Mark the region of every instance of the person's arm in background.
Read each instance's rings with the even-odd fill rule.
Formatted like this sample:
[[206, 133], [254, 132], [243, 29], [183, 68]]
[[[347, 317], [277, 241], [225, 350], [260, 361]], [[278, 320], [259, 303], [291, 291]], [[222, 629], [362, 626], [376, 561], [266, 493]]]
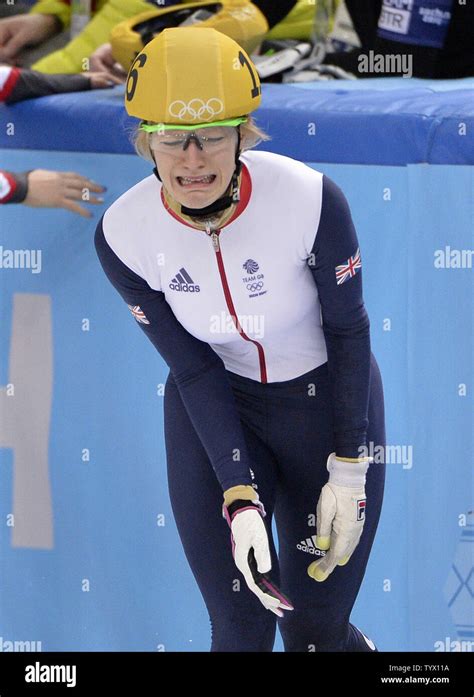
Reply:
[[14, 173], [6, 170], [0, 169], [0, 204], [15, 203], [22, 203], [27, 195], [28, 187], [28, 177], [29, 171], [18, 173]]
[[83, 196], [84, 192], [88, 192], [87, 204], [102, 204], [104, 199], [90, 195], [90, 192], [101, 193], [105, 190], [103, 186], [75, 172], [65, 172], [36, 169], [18, 173], [0, 169], [0, 204], [22, 203], [31, 207], [40, 207], [63, 208], [87, 218], [92, 218], [92, 213], [78, 203], [78, 201], [84, 202]]
[[28, 99], [54, 94], [110, 87], [114, 84], [121, 84], [121, 80], [106, 73], [99, 73], [65, 74], [46, 75], [32, 70], [0, 65], [0, 102], [11, 104]]
[[0, 19], [0, 61], [10, 61], [16, 59], [24, 48], [28, 46], [33, 46], [42, 43], [62, 30], [62, 23], [60, 18], [53, 14], [32, 14], [26, 13]]

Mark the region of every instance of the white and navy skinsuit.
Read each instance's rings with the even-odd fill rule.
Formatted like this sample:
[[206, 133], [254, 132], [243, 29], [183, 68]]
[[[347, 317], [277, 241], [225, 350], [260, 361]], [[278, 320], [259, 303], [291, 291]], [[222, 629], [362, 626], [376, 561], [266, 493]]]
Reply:
[[[326, 459], [333, 450], [341, 457], [358, 457], [360, 445], [385, 445], [383, 390], [379, 370], [370, 349], [369, 320], [363, 303], [360, 251], [347, 200], [333, 181], [297, 160], [267, 152], [254, 151], [242, 153], [243, 170], [240, 202], [231, 220], [213, 235], [190, 226], [167, 207], [160, 181], [152, 174], [128, 190], [108, 208], [96, 229], [95, 245], [103, 269], [169, 367], [164, 406], [166, 450], [171, 503], [184, 550], [209, 611], [212, 629], [212, 651], [272, 651], [277, 617], [265, 609], [246, 586], [232, 559], [228, 526], [221, 513], [223, 490], [238, 484], [254, 484], [265, 507], [273, 561], [271, 575], [296, 608], [278, 620], [286, 651], [368, 651], [371, 647], [348, 619], [361, 583], [378, 522], [383, 493], [384, 465], [370, 465], [366, 483], [367, 511], [363, 537], [346, 567], [337, 567], [325, 582], [317, 583], [307, 575], [307, 566], [316, 559], [314, 517], [320, 490], [328, 478]], [[270, 530], [273, 514], [279, 535], [278, 559]], [[241, 592], [234, 592], [237, 578], [241, 581]]]

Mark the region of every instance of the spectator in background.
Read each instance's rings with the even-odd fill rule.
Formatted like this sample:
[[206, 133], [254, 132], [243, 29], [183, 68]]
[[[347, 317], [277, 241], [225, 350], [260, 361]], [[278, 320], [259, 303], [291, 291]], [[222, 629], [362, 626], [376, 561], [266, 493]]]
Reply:
[[[268, 36], [278, 36], [279, 31], [285, 35], [285, 28], [291, 34], [295, 32], [305, 34], [309, 38], [312, 32], [314, 9], [314, 5], [310, 6], [307, 0], [280, 0], [276, 2], [272, 0], [252, 0], [253, 4], [257, 6], [266, 18], [270, 30]], [[127, 74], [113, 56], [111, 44], [107, 42], [98, 47], [90, 57], [90, 70], [108, 71], [115, 75], [122, 76], [124, 82]], [[298, 9], [296, 13], [290, 11]]]
[[[104, 202], [102, 198], [90, 196], [90, 192], [99, 193], [105, 191], [104, 187], [81, 175], [73, 172], [58, 172], [38, 169], [20, 173], [14, 173], [0, 169], [0, 204], [19, 203], [36, 207], [54, 207], [65, 208], [89, 219], [93, 215], [76, 201], [83, 201], [86, 191], [88, 203], [97, 204]], [[0, 66], [0, 102], [10, 104], [27, 99], [56, 93], [109, 87], [121, 81], [104, 73], [85, 73], [78, 75], [45, 75], [34, 71], [8, 66]]]
[[332, 53], [327, 55], [324, 62], [339, 66], [359, 77], [379, 77], [384, 75], [395, 76], [395, 72], [359, 72], [360, 58], [367, 55], [371, 51], [379, 55], [410, 55], [413, 64], [412, 73], [413, 77], [447, 79], [468, 77], [474, 75], [474, 54], [472, 47], [474, 32], [474, 3], [461, 4], [458, 0], [432, 0], [429, 4], [420, 0], [401, 0], [396, 4], [387, 0], [344, 0], [361, 43], [361, 47], [348, 52]]
[[[72, 12], [70, 0], [39, 0], [24, 14], [14, 15], [0, 20], [0, 61], [21, 59], [24, 48], [45, 44], [45, 50], [36, 54], [39, 59], [30, 66], [34, 69], [48, 73], [75, 73], [83, 70], [82, 59], [90, 55], [97, 47], [107, 40], [110, 29], [115, 24], [131, 16], [151, 9], [151, 5], [144, 0], [97, 0], [90, 22], [78, 36], [69, 41]], [[62, 45], [52, 53], [48, 45], [53, 37], [63, 31], [64, 35]]]
[[[108, 42], [111, 29], [117, 24], [141, 13], [171, 5], [180, 5], [179, 0], [162, 0], [159, 5], [143, 0], [97, 0], [91, 19], [85, 28], [65, 46], [66, 39], [57, 51], [48, 50], [40, 52], [40, 58], [30, 66], [34, 69], [46, 73], [74, 73], [82, 71], [84, 57], [91, 57], [99, 48], [98, 55], [89, 67], [91, 70], [108, 68], [114, 76], [125, 77], [122, 70], [113, 60]], [[0, 19], [0, 60], [19, 60], [26, 46], [43, 44], [63, 30], [69, 28], [71, 21], [71, 13], [70, 0], [38, 0], [28, 13]], [[307, 0], [255, 0], [254, 2], [266, 17], [270, 28], [269, 36], [291, 35], [303, 33], [307, 39], [311, 36], [315, 6]]]

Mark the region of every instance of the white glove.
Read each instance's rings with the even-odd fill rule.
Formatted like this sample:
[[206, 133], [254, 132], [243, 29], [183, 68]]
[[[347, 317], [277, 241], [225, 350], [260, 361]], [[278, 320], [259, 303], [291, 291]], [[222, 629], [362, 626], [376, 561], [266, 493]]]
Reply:
[[366, 458], [361, 462], [337, 459], [334, 453], [330, 453], [327, 462], [327, 468], [330, 473], [329, 480], [322, 489], [317, 505], [317, 531], [316, 546], [323, 550], [329, 550], [323, 558], [310, 564], [308, 568], [308, 573], [315, 581], [325, 581], [337, 565], [342, 566], [348, 562], [358, 543], [362, 533], [365, 520], [365, 511], [366, 501], [365, 488], [366, 474], [369, 464], [374, 458]]
[[270, 578], [268, 573], [271, 569], [271, 560], [268, 537], [262, 515], [266, 515], [264, 508], [258, 499], [254, 501], [235, 500], [229, 507], [223, 506], [223, 515], [226, 519], [231, 529], [232, 552], [236, 566], [242, 573], [249, 589], [255, 594], [266, 608], [280, 617], [284, 616], [282, 610], [294, 610], [291, 602], [287, 599]]

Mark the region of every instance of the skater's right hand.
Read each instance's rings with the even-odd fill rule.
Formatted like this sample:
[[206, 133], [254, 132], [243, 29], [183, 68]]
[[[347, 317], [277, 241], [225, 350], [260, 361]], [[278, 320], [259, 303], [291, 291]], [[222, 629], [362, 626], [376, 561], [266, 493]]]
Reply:
[[293, 610], [293, 606], [273, 582], [268, 574], [271, 569], [271, 560], [268, 537], [263, 517], [265, 513], [263, 504], [259, 502], [257, 493], [253, 492], [254, 496], [252, 500], [237, 499], [228, 505], [223, 504], [223, 516], [227, 521], [231, 531], [232, 552], [236, 566], [242, 573], [249, 588], [259, 599], [266, 609], [270, 610], [280, 617], [283, 617], [283, 610]]

